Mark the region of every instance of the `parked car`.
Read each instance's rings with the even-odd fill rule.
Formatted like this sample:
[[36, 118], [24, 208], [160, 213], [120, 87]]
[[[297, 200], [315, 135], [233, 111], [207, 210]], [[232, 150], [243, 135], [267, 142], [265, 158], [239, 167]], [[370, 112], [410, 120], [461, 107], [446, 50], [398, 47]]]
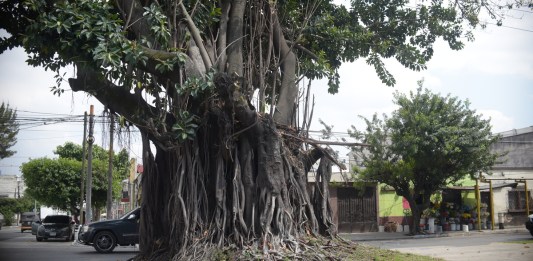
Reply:
[[1, 212], [0, 215], [0, 231], [1, 229], [4, 224], [4, 216]]
[[48, 215], [43, 219], [42, 224], [38, 227], [36, 236], [36, 240], [39, 241], [46, 240], [50, 238], [58, 238], [70, 241], [74, 239], [74, 225], [75, 223], [70, 216], [66, 215]]
[[528, 219], [525, 224], [526, 227], [529, 231], [532, 236], [533, 236], [533, 214], [532, 214], [528, 216]]
[[118, 219], [95, 222], [82, 226], [79, 231], [78, 240], [81, 244], [92, 245], [95, 249], [97, 251], [101, 253], [111, 253], [117, 245], [125, 246], [126, 245], [134, 245], [139, 243], [139, 230], [140, 208], [137, 208], [127, 213]]
[[20, 217], [20, 221], [21, 225], [20, 227], [21, 229], [21, 233], [22, 233], [26, 230], [32, 230], [32, 226], [33, 222], [38, 221], [40, 221], [39, 213], [31, 212], [23, 212]]
[[37, 232], [39, 227], [42, 223], [42, 221], [41, 220], [37, 220], [32, 223], [31, 228], [32, 235], [37, 235]]

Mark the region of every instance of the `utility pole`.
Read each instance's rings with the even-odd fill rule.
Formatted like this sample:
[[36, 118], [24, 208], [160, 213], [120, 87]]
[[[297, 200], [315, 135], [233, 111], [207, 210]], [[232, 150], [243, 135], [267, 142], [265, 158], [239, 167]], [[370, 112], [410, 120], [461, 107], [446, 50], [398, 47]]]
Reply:
[[87, 178], [87, 182], [86, 203], [86, 222], [93, 222], [92, 211], [92, 149], [94, 141], [93, 131], [94, 123], [94, 106], [92, 105], [90, 106], [89, 123], [89, 135], [87, 140], [88, 146], [88, 157]]
[[84, 224], [85, 223], [84, 210], [83, 206], [85, 193], [85, 171], [86, 147], [87, 117], [87, 112], [84, 112], [84, 127], [83, 131], [82, 152], [82, 164], [81, 168], [80, 179], [81, 183], [80, 188], [81, 193], [79, 205], [80, 207], [80, 224]]
[[136, 162], [135, 158], [131, 158], [130, 161], [130, 175], [128, 179], [128, 196], [130, 208], [130, 210], [136, 207], [134, 203], [135, 197], [134, 189], [135, 183], [136, 163]]
[[114, 117], [112, 112], [110, 110], [110, 138], [109, 151], [108, 178], [107, 200], [107, 207], [106, 218], [108, 219], [112, 219], [112, 194], [113, 190], [112, 183], [112, 179], [113, 157], [113, 147], [114, 125]]
[[21, 180], [20, 176], [16, 176], [17, 188], [17, 198], [20, 199], [20, 184]]

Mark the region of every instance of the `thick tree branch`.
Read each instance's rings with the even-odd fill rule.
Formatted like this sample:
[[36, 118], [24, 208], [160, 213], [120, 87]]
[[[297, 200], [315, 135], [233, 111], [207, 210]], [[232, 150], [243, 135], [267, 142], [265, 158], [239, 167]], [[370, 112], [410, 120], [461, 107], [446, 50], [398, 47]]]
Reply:
[[128, 22], [125, 26], [126, 29], [130, 29], [135, 35], [137, 39], [145, 38], [149, 37], [149, 41], [154, 42], [150, 39], [152, 34], [150, 31], [150, 26], [147, 21], [147, 19], [143, 16], [144, 8], [138, 0], [117, 0], [116, 3], [121, 11], [124, 21]]
[[236, 73], [239, 77], [243, 77], [243, 56], [242, 45], [243, 39], [244, 13], [246, 5], [246, 1], [242, 0], [235, 0], [237, 1], [232, 1], [231, 6], [228, 27], [227, 43], [229, 43], [227, 47], [227, 72], [231, 75]]
[[[158, 50], [153, 49], [142, 46], [142, 51], [148, 58], [146, 65], [140, 64], [137, 65], [139, 68], [147, 72], [155, 75], [161, 78], [167, 79], [174, 83], [180, 83], [180, 75], [176, 72], [180, 69], [179, 65], [175, 65], [173, 70], [161, 72], [155, 67], [163, 61], [175, 59], [179, 54], [174, 52], [169, 52]], [[203, 75], [203, 71], [199, 69], [196, 65], [195, 61], [192, 57], [196, 54], [192, 50], [187, 58], [184, 65], [185, 71], [187, 76], [195, 76], [197, 77]]]
[[296, 56], [288, 45], [286, 40], [284, 37], [281, 25], [276, 14], [273, 14], [273, 37], [274, 47], [280, 61], [281, 77], [281, 88], [275, 113], [274, 114], [274, 118], [278, 124], [291, 125], [295, 110], [295, 103], [298, 91], [296, 84]]
[[287, 41], [287, 43], [291, 45], [291, 46], [296, 48], [302, 51], [315, 60], [319, 60], [319, 57], [314, 53], [308, 49], [301, 45], [297, 43], [295, 43], [291, 41]]
[[229, 0], [226, 0], [221, 2], [221, 16], [219, 24], [219, 29], [217, 43], [217, 57], [216, 61], [218, 70], [220, 71], [224, 71], [226, 67], [227, 55], [226, 56], [227, 38], [227, 31], [229, 16], [229, 12], [231, 4]]
[[211, 61], [204, 44], [200, 35], [200, 33], [198, 29], [195, 25], [193, 20], [192, 19], [189, 15], [182, 1], [178, 2], [187, 22], [188, 27], [191, 34], [196, 44], [196, 45], [199, 49], [204, 65], [207, 72], [212, 66], [212, 61]]
[[[151, 140], [163, 147], [169, 147], [171, 144], [171, 139], [166, 133], [159, 134], [156, 127], [151, 120], [159, 118], [156, 108], [148, 104], [138, 95], [130, 93], [130, 89], [118, 86], [107, 80], [100, 74], [92, 69], [78, 65], [77, 78], [70, 78], [69, 83], [71, 88], [74, 92], [81, 91], [89, 93], [96, 98], [109, 109], [123, 116], [131, 122], [142, 131], [146, 132], [149, 136]], [[174, 119], [172, 115], [167, 113], [167, 122], [162, 123], [168, 125], [173, 123], [169, 122]]]

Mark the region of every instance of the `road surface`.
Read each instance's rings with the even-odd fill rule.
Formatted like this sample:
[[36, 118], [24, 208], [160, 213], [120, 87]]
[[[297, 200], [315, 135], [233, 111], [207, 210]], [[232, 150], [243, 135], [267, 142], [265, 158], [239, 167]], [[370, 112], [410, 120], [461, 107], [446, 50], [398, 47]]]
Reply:
[[0, 261], [23, 261], [27, 260], [38, 261], [64, 260], [87, 261], [125, 261], [135, 256], [139, 249], [132, 246], [123, 247], [118, 245], [114, 252], [110, 254], [101, 254], [96, 252], [93, 247], [82, 245], [72, 242], [67, 242], [60, 240], [54, 240], [50, 239], [46, 241], [37, 242], [34, 235], [29, 231], [21, 233], [19, 227], [3, 227], [0, 231]]
[[385, 249], [397, 250], [406, 253], [411, 253], [440, 258], [451, 261], [462, 261], [466, 260], [471, 261], [477, 260], [490, 261], [499, 261], [503, 260], [516, 261], [533, 261], [533, 238], [527, 231], [509, 233], [493, 233], [470, 235], [443, 237], [427, 238], [392, 240], [362, 242], [365, 244]]

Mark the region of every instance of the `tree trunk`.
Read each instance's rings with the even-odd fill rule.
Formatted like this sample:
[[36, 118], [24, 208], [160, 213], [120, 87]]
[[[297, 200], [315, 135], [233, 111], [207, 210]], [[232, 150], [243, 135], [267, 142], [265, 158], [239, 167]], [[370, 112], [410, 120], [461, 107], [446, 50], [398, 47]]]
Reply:
[[[410, 231], [411, 234], [418, 234], [423, 232], [424, 231], [420, 229], [420, 222], [423, 211], [423, 210], [427, 209], [430, 205], [430, 199], [431, 195], [425, 193], [421, 195], [417, 194], [419, 190], [415, 190], [414, 194], [410, 192], [408, 196], [404, 196], [409, 203], [410, 205], [413, 223], [411, 224]], [[416, 196], [417, 197], [422, 197], [422, 204], [417, 204]]]
[[[148, 150], [148, 135], [143, 134], [143, 144], [146, 151], [143, 155], [144, 162], [141, 231], [141, 257], [152, 260], [156, 259], [189, 258], [200, 242], [213, 246], [212, 250], [233, 244], [242, 247], [252, 244], [259, 245], [265, 255], [273, 250], [298, 247], [298, 238], [311, 233], [333, 236], [337, 233], [332, 221], [328, 185], [331, 174], [331, 161], [324, 157], [320, 163], [319, 178], [315, 184], [315, 192], [312, 201], [307, 192], [307, 178], [303, 160], [308, 158], [298, 150], [289, 150], [297, 140], [283, 138], [273, 119], [268, 115], [260, 115], [250, 108], [233, 79], [225, 74], [219, 74], [214, 78], [217, 89], [224, 102], [233, 106], [213, 106], [206, 111], [205, 126], [198, 131], [197, 138], [172, 149], [157, 148], [155, 158]], [[202, 257], [207, 259], [212, 252], [206, 251]]]

